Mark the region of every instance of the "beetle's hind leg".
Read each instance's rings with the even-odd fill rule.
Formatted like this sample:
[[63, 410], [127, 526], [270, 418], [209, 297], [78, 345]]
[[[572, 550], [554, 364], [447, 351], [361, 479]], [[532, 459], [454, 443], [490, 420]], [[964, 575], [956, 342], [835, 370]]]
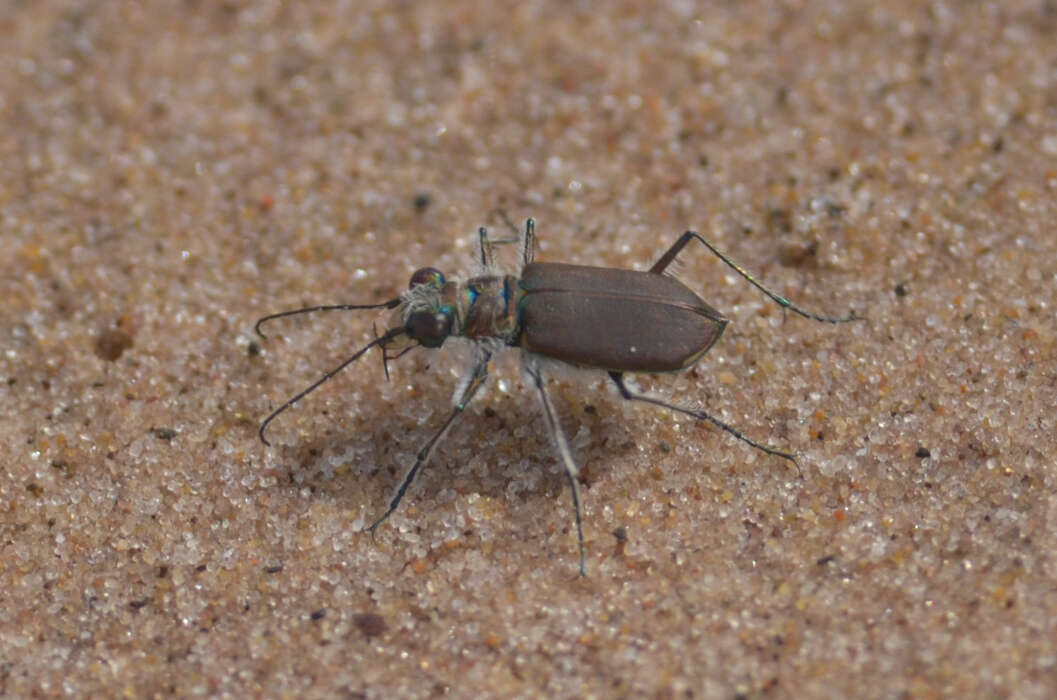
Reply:
[[644, 402], [663, 407], [699, 420], [705, 420], [709, 422], [738, 439], [763, 452], [790, 461], [797, 468], [798, 474], [802, 477], [800, 466], [795, 457], [790, 453], [766, 446], [746, 436], [731, 426], [714, 417], [703, 410], [677, 406], [661, 399], [647, 394], [634, 392], [627, 387], [621, 372], [610, 371], [609, 375], [617, 387], [622, 397], [627, 400]]
[[759, 281], [750, 273], [739, 265], [695, 231], [687, 230], [677, 240], [650, 269], [650, 273], [661, 274], [691, 240], [697, 239], [711, 252], [718, 257], [742, 277], [782, 307], [790, 310], [804, 317], [825, 323], [843, 323], [862, 319], [853, 312], [845, 317], [832, 317], [820, 315], [803, 309], [793, 304], [788, 300], [769, 289]]
[[524, 358], [525, 371], [531, 378], [537, 390], [550, 434], [564, 466], [570, 487], [575, 513], [575, 521], [578, 539], [581, 577], [586, 577], [586, 551], [584, 541], [579, 483], [579, 470], [573, 458], [556, 413], [545, 388], [545, 378], [536, 360], [526, 354]]

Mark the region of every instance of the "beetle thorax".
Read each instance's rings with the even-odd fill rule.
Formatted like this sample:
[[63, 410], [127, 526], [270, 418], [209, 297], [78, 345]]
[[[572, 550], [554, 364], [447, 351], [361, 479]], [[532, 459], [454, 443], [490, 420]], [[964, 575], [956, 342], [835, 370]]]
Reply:
[[460, 303], [467, 302], [459, 327], [459, 334], [471, 340], [498, 340], [510, 345], [516, 336], [519, 323], [518, 300], [518, 279], [513, 276], [489, 275], [471, 278], [461, 285], [463, 289], [458, 296]]

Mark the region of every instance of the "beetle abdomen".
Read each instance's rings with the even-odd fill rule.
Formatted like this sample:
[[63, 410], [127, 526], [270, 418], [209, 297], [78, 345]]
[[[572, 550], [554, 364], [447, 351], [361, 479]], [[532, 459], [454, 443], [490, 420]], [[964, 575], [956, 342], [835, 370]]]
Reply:
[[519, 285], [521, 290], [520, 310], [521, 330], [518, 343], [526, 350], [577, 366], [629, 372], [661, 372], [682, 370], [695, 363], [721, 335], [728, 320], [678, 280], [661, 274], [555, 263], [531, 263], [524, 268]]

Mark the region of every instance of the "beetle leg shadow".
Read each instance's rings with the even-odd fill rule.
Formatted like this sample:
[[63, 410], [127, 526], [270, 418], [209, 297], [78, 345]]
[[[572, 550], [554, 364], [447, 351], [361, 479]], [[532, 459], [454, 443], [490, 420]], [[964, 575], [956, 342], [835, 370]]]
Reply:
[[622, 397], [627, 400], [644, 402], [663, 407], [699, 420], [705, 420], [709, 422], [738, 439], [765, 453], [785, 459], [793, 463], [796, 468], [802, 480], [803, 476], [800, 465], [792, 454], [766, 446], [744, 435], [739, 431], [702, 410], [678, 406], [656, 397], [641, 393], [634, 392], [628, 388], [623, 378], [623, 373], [614, 371], [607, 373], [616, 385]]
[[551, 437], [563, 463], [570, 487], [574, 507], [580, 558], [580, 577], [586, 577], [586, 553], [583, 533], [581, 503], [579, 487], [579, 470], [573, 458], [563, 431], [558, 420], [557, 415], [545, 387], [545, 378], [537, 362], [526, 355], [524, 365], [526, 373], [530, 376], [537, 390]]

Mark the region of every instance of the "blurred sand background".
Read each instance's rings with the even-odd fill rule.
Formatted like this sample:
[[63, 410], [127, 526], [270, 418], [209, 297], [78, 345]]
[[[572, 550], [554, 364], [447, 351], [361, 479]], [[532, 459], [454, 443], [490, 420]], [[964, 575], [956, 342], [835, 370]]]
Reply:
[[[1054, 308], [1057, 292], [1057, 7], [1052, 2], [518, 3], [458, 2], [5, 2], [0, 0], [0, 688], [2, 696], [505, 697], [1054, 697], [1057, 692], [1057, 379]], [[255, 435], [260, 418], [371, 338], [374, 312], [283, 320], [263, 342], [251, 333], [258, 316], [307, 303], [383, 301], [400, 292], [417, 266], [472, 271], [473, 234], [499, 206], [517, 222], [536, 217], [540, 259], [646, 269], [684, 229], [695, 228], [796, 303], [827, 314], [860, 313], [867, 321], [835, 328], [785, 314], [696, 245], [672, 271], [733, 320], [724, 338], [691, 373], [641, 379], [642, 386], [706, 408], [754, 438], [799, 454], [805, 474], [694, 421], [621, 401], [597, 374], [562, 374], [551, 387], [582, 475], [589, 577], [578, 580], [570, 498], [537, 404], [510, 352], [376, 539], [363, 533], [445, 414], [466, 353], [416, 351], [393, 363], [388, 384], [373, 353], [280, 418], [266, 449]]]

